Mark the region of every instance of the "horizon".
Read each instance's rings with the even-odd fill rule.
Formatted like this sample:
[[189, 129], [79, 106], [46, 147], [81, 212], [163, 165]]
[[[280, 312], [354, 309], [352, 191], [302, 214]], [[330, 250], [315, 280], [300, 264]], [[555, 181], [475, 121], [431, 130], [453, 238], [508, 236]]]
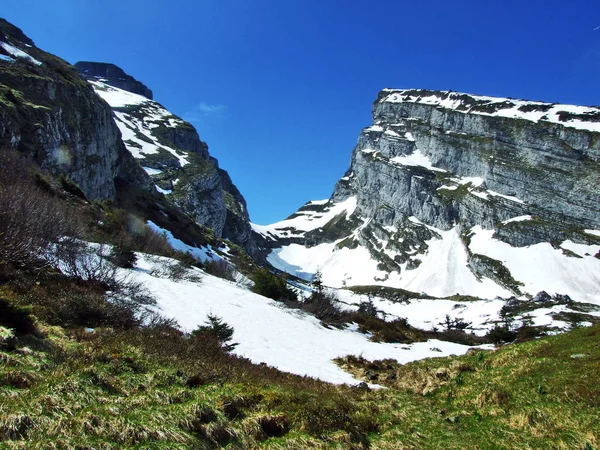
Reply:
[[173, 113], [191, 122], [247, 201], [252, 222], [264, 225], [282, 220], [308, 201], [328, 198], [349, 165], [351, 154], [361, 130], [371, 124], [371, 104], [382, 89], [412, 86], [417, 89], [452, 90], [478, 95], [577, 105], [600, 105], [600, 94], [595, 86], [600, 74], [600, 16], [596, 2], [581, 0], [567, 4], [557, 1], [507, 2], [502, 6], [462, 0], [451, 5], [437, 0], [420, 6], [378, 1], [366, 8], [358, 2], [329, 1], [324, 5], [314, 0], [282, 3], [259, 0], [250, 5], [232, 0], [215, 3], [183, 1], [172, 7], [136, 0], [125, 4], [111, 0], [97, 4], [81, 4], [73, 0], [41, 1], [7, 0], [0, 14], [23, 31], [37, 46], [70, 62], [93, 61], [113, 63], [153, 90], [155, 99]]

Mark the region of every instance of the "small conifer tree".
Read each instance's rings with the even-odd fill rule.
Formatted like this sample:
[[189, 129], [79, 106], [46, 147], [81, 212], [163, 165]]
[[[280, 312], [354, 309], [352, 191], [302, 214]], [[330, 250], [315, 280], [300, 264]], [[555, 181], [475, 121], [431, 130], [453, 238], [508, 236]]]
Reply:
[[207, 320], [204, 325], [200, 326], [192, 332], [193, 337], [203, 333], [210, 333], [217, 337], [223, 348], [227, 351], [232, 351], [239, 343], [232, 343], [231, 341], [233, 337], [234, 331], [233, 327], [224, 322], [223, 319], [211, 313], [207, 314]]

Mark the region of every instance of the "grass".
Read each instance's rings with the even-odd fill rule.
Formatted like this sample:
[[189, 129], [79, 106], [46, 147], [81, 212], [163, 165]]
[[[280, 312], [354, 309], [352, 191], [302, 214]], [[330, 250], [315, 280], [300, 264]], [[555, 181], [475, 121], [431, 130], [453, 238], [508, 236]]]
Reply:
[[289, 449], [305, 448], [374, 449], [419, 448], [597, 448], [600, 441], [597, 424], [600, 419], [600, 326], [576, 329], [566, 334], [502, 347], [495, 351], [473, 351], [464, 356], [428, 359], [404, 365], [392, 360], [371, 362], [351, 356], [337, 362], [357, 377], [389, 387], [384, 390], [333, 385], [289, 374], [226, 353], [212, 334], [184, 335], [168, 324], [160, 323], [147, 327], [133, 326], [87, 329], [84, 322], [68, 328], [47, 324], [52, 317], [24, 305], [37, 292], [36, 302], [56, 301], [52, 283], [40, 276], [35, 288], [22, 290], [23, 281], [5, 283], [0, 289], [4, 304], [0, 320], [0, 448], [18, 449], [73, 448], [167, 448], [171, 449], [252, 448]]
[[476, 351], [465, 356], [423, 360], [402, 366], [393, 361], [369, 363], [359, 358], [348, 358], [339, 362], [364, 379], [367, 372], [377, 375], [377, 382], [392, 388], [382, 393], [380, 405], [389, 402], [388, 410], [381, 413], [390, 421], [372, 441], [372, 448], [487, 448], [502, 449], [525, 448], [598, 448], [600, 441], [600, 409], [600, 381], [597, 373], [600, 362], [600, 326], [580, 328], [565, 334], [516, 345], [506, 346], [494, 352]]
[[272, 438], [293, 448], [295, 439], [321, 444], [326, 441], [367, 442], [369, 432], [378, 428], [372, 414], [377, 408], [360, 389], [333, 386], [287, 374], [226, 354], [210, 340], [187, 337], [163, 330], [133, 330], [120, 332], [98, 329], [94, 332], [43, 328], [53, 348], [45, 353], [21, 348], [0, 351], [0, 394], [3, 398], [0, 417], [0, 447], [16, 448], [217, 448], [228, 445], [232, 448], [252, 448]]

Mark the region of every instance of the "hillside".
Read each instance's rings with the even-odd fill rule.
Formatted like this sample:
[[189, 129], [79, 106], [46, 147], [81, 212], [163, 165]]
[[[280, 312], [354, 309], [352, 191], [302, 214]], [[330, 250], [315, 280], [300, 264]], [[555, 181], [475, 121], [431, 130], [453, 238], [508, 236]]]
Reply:
[[269, 262], [278, 268], [308, 279], [319, 269], [326, 284], [335, 287], [378, 284], [441, 297], [458, 294], [486, 298], [534, 295], [540, 291], [566, 295], [577, 301], [599, 304], [600, 264], [600, 216], [597, 187], [600, 175], [600, 109], [594, 108], [478, 96], [451, 92], [419, 90], [382, 90], [373, 106], [373, 124], [362, 131], [352, 155], [350, 167], [328, 200], [310, 202], [286, 220], [267, 226], [253, 226]]

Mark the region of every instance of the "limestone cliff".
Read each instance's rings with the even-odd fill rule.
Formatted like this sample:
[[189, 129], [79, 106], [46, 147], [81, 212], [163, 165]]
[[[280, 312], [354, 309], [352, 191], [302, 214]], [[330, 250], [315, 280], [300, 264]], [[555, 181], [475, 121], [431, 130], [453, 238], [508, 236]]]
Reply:
[[59, 58], [41, 50], [17, 28], [0, 18], [0, 148], [17, 149], [33, 158], [44, 169], [65, 175], [79, 185], [88, 198], [100, 200], [115, 196], [115, 180], [120, 177], [140, 187], [149, 188], [149, 179], [135, 162], [121, 141], [119, 130], [113, 121], [111, 109], [94, 92], [73, 67]]
[[[463, 287], [469, 293], [490, 295], [526, 292], [529, 278], [524, 267], [512, 264], [509, 255], [524, 247], [554, 255], [565, 279], [572, 275], [571, 268], [581, 264], [580, 272], [591, 275], [579, 284], [589, 286], [590, 293], [600, 280], [593, 271], [599, 269], [600, 215], [600, 109], [427, 90], [382, 90], [373, 106], [373, 124], [362, 131], [352, 155], [349, 170], [337, 184], [329, 201], [308, 204], [286, 221], [267, 227], [256, 227], [270, 261], [276, 266], [310, 274], [317, 268], [323, 270], [330, 284], [382, 282], [399, 287], [428, 290], [442, 284], [444, 294], [460, 292]], [[365, 250], [360, 264], [350, 265], [350, 250], [356, 255]], [[489, 280], [503, 289], [482, 288]], [[577, 245], [580, 261], [571, 254]], [[303, 265], [308, 254], [313, 264]], [[448, 271], [443, 277], [436, 274], [436, 263], [439, 272]], [[538, 264], [553, 264], [551, 258]], [[506, 246], [494, 253], [494, 246]], [[368, 270], [371, 260], [377, 266]], [[483, 234], [491, 239], [486, 245]]]
[[[241, 246], [251, 255], [256, 253], [256, 246], [253, 239], [245, 200], [233, 183], [226, 171], [220, 168], [216, 159], [210, 156], [207, 144], [200, 139], [196, 130], [192, 125], [173, 114], [160, 104], [144, 96], [118, 87], [121, 83], [113, 83], [111, 78], [90, 75], [94, 73], [104, 73], [109, 71], [102, 68], [104, 63], [76, 63], [78, 68], [88, 68], [92, 64], [96, 71], [83, 73], [96, 93], [111, 105], [124, 142], [128, 150], [153, 180], [157, 190], [165, 195], [174, 205], [200, 225], [210, 228], [216, 237], [226, 238]], [[128, 80], [136, 92], [139, 82]]]

